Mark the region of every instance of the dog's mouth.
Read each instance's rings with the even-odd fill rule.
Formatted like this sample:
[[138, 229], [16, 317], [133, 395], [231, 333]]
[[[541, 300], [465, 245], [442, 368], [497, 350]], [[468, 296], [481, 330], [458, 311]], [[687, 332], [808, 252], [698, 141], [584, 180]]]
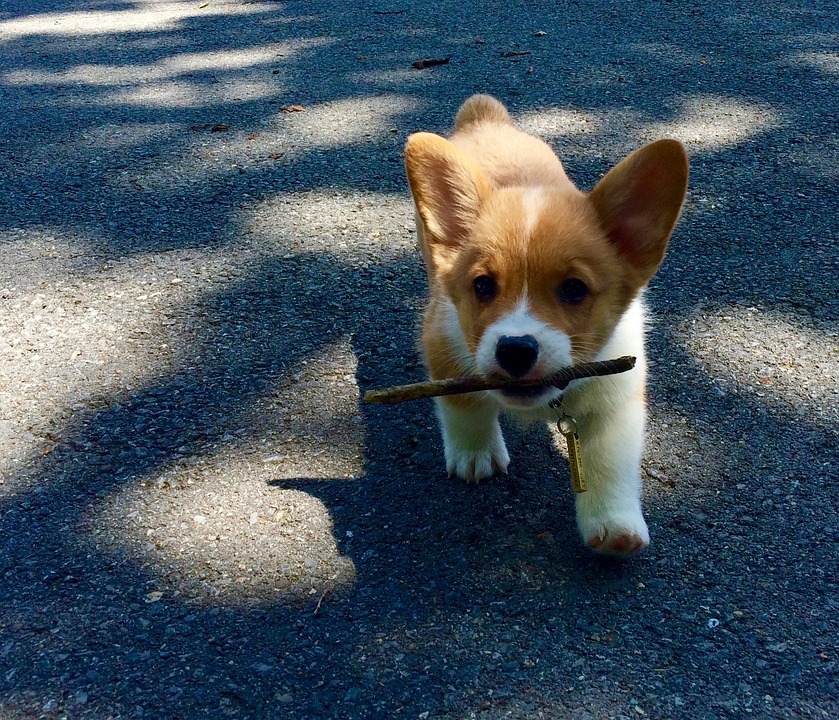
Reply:
[[503, 388], [496, 391], [500, 396], [505, 405], [516, 407], [523, 407], [530, 408], [547, 406], [550, 401], [561, 395], [561, 391], [554, 387], [549, 385], [535, 385], [529, 385], [515, 386]]
[[526, 386], [502, 388], [499, 392], [506, 397], [517, 399], [530, 399], [537, 398], [550, 389], [549, 386], [538, 385]]

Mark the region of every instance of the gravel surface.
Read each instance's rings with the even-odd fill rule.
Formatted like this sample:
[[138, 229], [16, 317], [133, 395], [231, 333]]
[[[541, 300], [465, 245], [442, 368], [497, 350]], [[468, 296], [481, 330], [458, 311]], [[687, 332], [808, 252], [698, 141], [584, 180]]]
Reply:
[[[726, 0], [506, 2], [325, 2], [6, 0], [0, 8], [0, 717], [7, 718], [516, 718], [829, 718], [839, 716], [837, 440], [839, 366], [836, 227], [839, 105], [836, 1]], [[409, 131], [447, 131], [459, 102], [477, 90], [498, 95], [522, 125], [551, 141], [577, 183], [587, 188], [630, 148], [667, 134], [684, 140], [693, 159], [690, 197], [664, 266], [650, 288], [651, 424], [644, 466], [652, 547], [623, 564], [592, 556], [576, 538], [568, 470], [544, 428], [510, 429], [511, 475], [474, 488], [447, 479], [430, 403], [364, 408], [362, 389], [423, 379], [413, 336], [425, 289], [400, 153]], [[414, 60], [451, 55], [450, 64], [415, 71]]]

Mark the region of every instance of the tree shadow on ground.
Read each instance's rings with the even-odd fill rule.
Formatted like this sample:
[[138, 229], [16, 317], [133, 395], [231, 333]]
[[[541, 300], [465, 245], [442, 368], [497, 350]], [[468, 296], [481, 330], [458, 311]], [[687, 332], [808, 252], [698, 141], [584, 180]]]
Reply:
[[[163, 562], [89, 538], [88, 514], [109, 497], [189, 458], [237, 449], [242, 426], [271, 429], [260, 402], [304, 362], [349, 337], [361, 389], [420, 378], [412, 336], [423, 282], [417, 256], [377, 263], [364, 272], [329, 255], [303, 252], [255, 263], [245, 278], [184, 310], [222, 325], [192, 363], [96, 409], [71, 413], [54, 449], [20, 470], [32, 483], [2, 502], [4, 639], [3, 705], [23, 713], [54, 696], [58, 708], [106, 707], [110, 713], [144, 714], [362, 717], [377, 713], [424, 713], [574, 712], [582, 693], [595, 716], [623, 711], [637, 694], [702, 714], [710, 690], [727, 702], [774, 695], [785, 708], [834, 707], [835, 688], [820, 656], [836, 631], [824, 608], [835, 490], [828, 480], [836, 434], [829, 427], [747, 394], [709, 396], [715, 381], [669, 331], [654, 328], [653, 418], [654, 454], [676, 488], [649, 487], [648, 498], [656, 546], [631, 565], [599, 561], [577, 546], [566, 472], [543, 431], [512, 431], [513, 476], [472, 490], [444, 480], [439, 443], [427, 404], [361, 410], [366, 435], [361, 476], [271, 478], [269, 491], [294, 490], [318, 498], [329, 512], [337, 551], [355, 564], [355, 583], [247, 606], [149, 594]], [[836, 192], [808, 159], [823, 136], [830, 109], [792, 106], [781, 88], [765, 83], [737, 14], [674, 2], [665, 39], [650, 10], [609, 4], [610, 20], [592, 23], [592, 10], [571, 5], [527, 8], [533, 28], [549, 25], [568, 42], [585, 26], [590, 49], [571, 42], [576, 52], [549, 51], [521, 33], [520, 7], [495, 2], [482, 11], [497, 14], [489, 27], [457, 5], [440, 3], [446, 33], [427, 15], [374, 16], [366, 6], [292, 3], [260, 6], [247, 16], [187, 16], [165, 31], [95, 36], [81, 47], [60, 35], [39, 36], [46, 59], [24, 48], [31, 36], [10, 40], [3, 92], [18, 111], [10, 128], [23, 172], [3, 201], [0, 230], [55, 228], [88, 247], [91, 274], [103, 259], [182, 248], [237, 247], [243, 211], [285, 193], [404, 190], [398, 152], [409, 129], [445, 129], [459, 100], [473, 90], [492, 91], [523, 111], [559, 102], [609, 115], [631, 104], [650, 108], [640, 124], [679, 120], [679, 98], [698, 91], [770, 105], [784, 121], [728, 148], [709, 150], [694, 158], [693, 197], [651, 301], [660, 314], [675, 321], [689, 317], [697, 305], [778, 306], [794, 322], [830, 329], [834, 310], [814, 299], [824, 294], [828, 205]], [[411, 96], [412, 104], [376, 116], [372, 137], [343, 142], [306, 135], [279, 107], [302, 100], [309, 110], [380, 96]], [[561, 134], [553, 142], [571, 154], [581, 185], [590, 185], [625, 141], [597, 131], [581, 140]], [[323, 40], [241, 69], [186, 63], [183, 54], [250, 51], [303, 38]], [[613, 32], [641, 15], [635, 41], [664, 57], [687, 35], [696, 45], [679, 60], [646, 66]], [[458, 51], [451, 70], [416, 76], [406, 65], [433, 47]], [[779, 64], [790, 50], [817, 50], [823, 40], [802, 34], [765, 40]], [[274, 134], [287, 155], [267, 164], [268, 145], [248, 154], [252, 133]], [[144, 88], [130, 80], [108, 83], [108, 69], [131, 67], [150, 75]], [[809, 66], [795, 66], [788, 81], [819, 88], [825, 76]], [[304, 333], [279, 334], [275, 327], [287, 318], [308, 320]], [[501, 62], [498, 51], [532, 46], [529, 60]], [[735, 238], [724, 230], [723, 215], [744, 217]], [[182, 83], [171, 105], [153, 98], [174, 83]], [[247, 80], [255, 99], [238, 101], [232, 91]], [[720, 22], [720, 32], [704, 34], [689, 29]], [[94, 67], [84, 83], [67, 70]], [[776, 454], [796, 439], [780, 471]], [[36, 69], [50, 76], [36, 84], [25, 80]], [[795, 181], [778, 186], [781, 165]], [[579, 148], [600, 143], [600, 157]], [[229, 123], [226, 133], [199, 126]]]

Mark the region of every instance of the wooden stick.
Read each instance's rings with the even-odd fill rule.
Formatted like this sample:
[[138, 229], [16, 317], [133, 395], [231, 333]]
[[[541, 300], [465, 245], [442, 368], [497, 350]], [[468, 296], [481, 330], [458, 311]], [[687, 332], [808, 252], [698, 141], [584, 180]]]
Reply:
[[631, 356], [624, 356], [613, 360], [585, 363], [567, 367], [539, 382], [499, 378], [490, 380], [477, 377], [465, 377], [436, 380], [364, 392], [364, 401], [368, 403], [395, 403], [432, 397], [508, 388], [525, 389], [552, 386], [563, 390], [570, 382], [577, 379], [621, 373], [630, 370], [635, 366], [636, 358]]

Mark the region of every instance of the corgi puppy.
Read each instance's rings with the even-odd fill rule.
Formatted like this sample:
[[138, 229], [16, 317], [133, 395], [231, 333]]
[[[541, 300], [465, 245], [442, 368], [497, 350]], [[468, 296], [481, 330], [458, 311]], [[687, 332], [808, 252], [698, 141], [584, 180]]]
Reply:
[[546, 143], [517, 129], [503, 104], [488, 95], [475, 95], [460, 106], [450, 138], [422, 132], [409, 136], [405, 152], [406, 171], [415, 206], [418, 238], [427, 269], [430, 297], [424, 314], [421, 344], [426, 366], [434, 380], [468, 375], [539, 380], [570, 364], [632, 355], [638, 359], [634, 369], [623, 374], [573, 381], [564, 392], [552, 387], [522, 390], [509, 389], [436, 398], [448, 472], [471, 484], [507, 470], [509, 457], [498, 419], [502, 411], [531, 420], [556, 420], [558, 414], [548, 403], [561, 401], [561, 409], [575, 419], [580, 437], [588, 490], [576, 496], [576, 520], [584, 542], [599, 553], [623, 556], [634, 554], [649, 545], [649, 533], [641, 508], [640, 462], [644, 443], [646, 410], [643, 290], [660, 265], [686, 195], [689, 165], [683, 145], [672, 139], [648, 144], [622, 160], [587, 194], [575, 188], [558, 158]]

